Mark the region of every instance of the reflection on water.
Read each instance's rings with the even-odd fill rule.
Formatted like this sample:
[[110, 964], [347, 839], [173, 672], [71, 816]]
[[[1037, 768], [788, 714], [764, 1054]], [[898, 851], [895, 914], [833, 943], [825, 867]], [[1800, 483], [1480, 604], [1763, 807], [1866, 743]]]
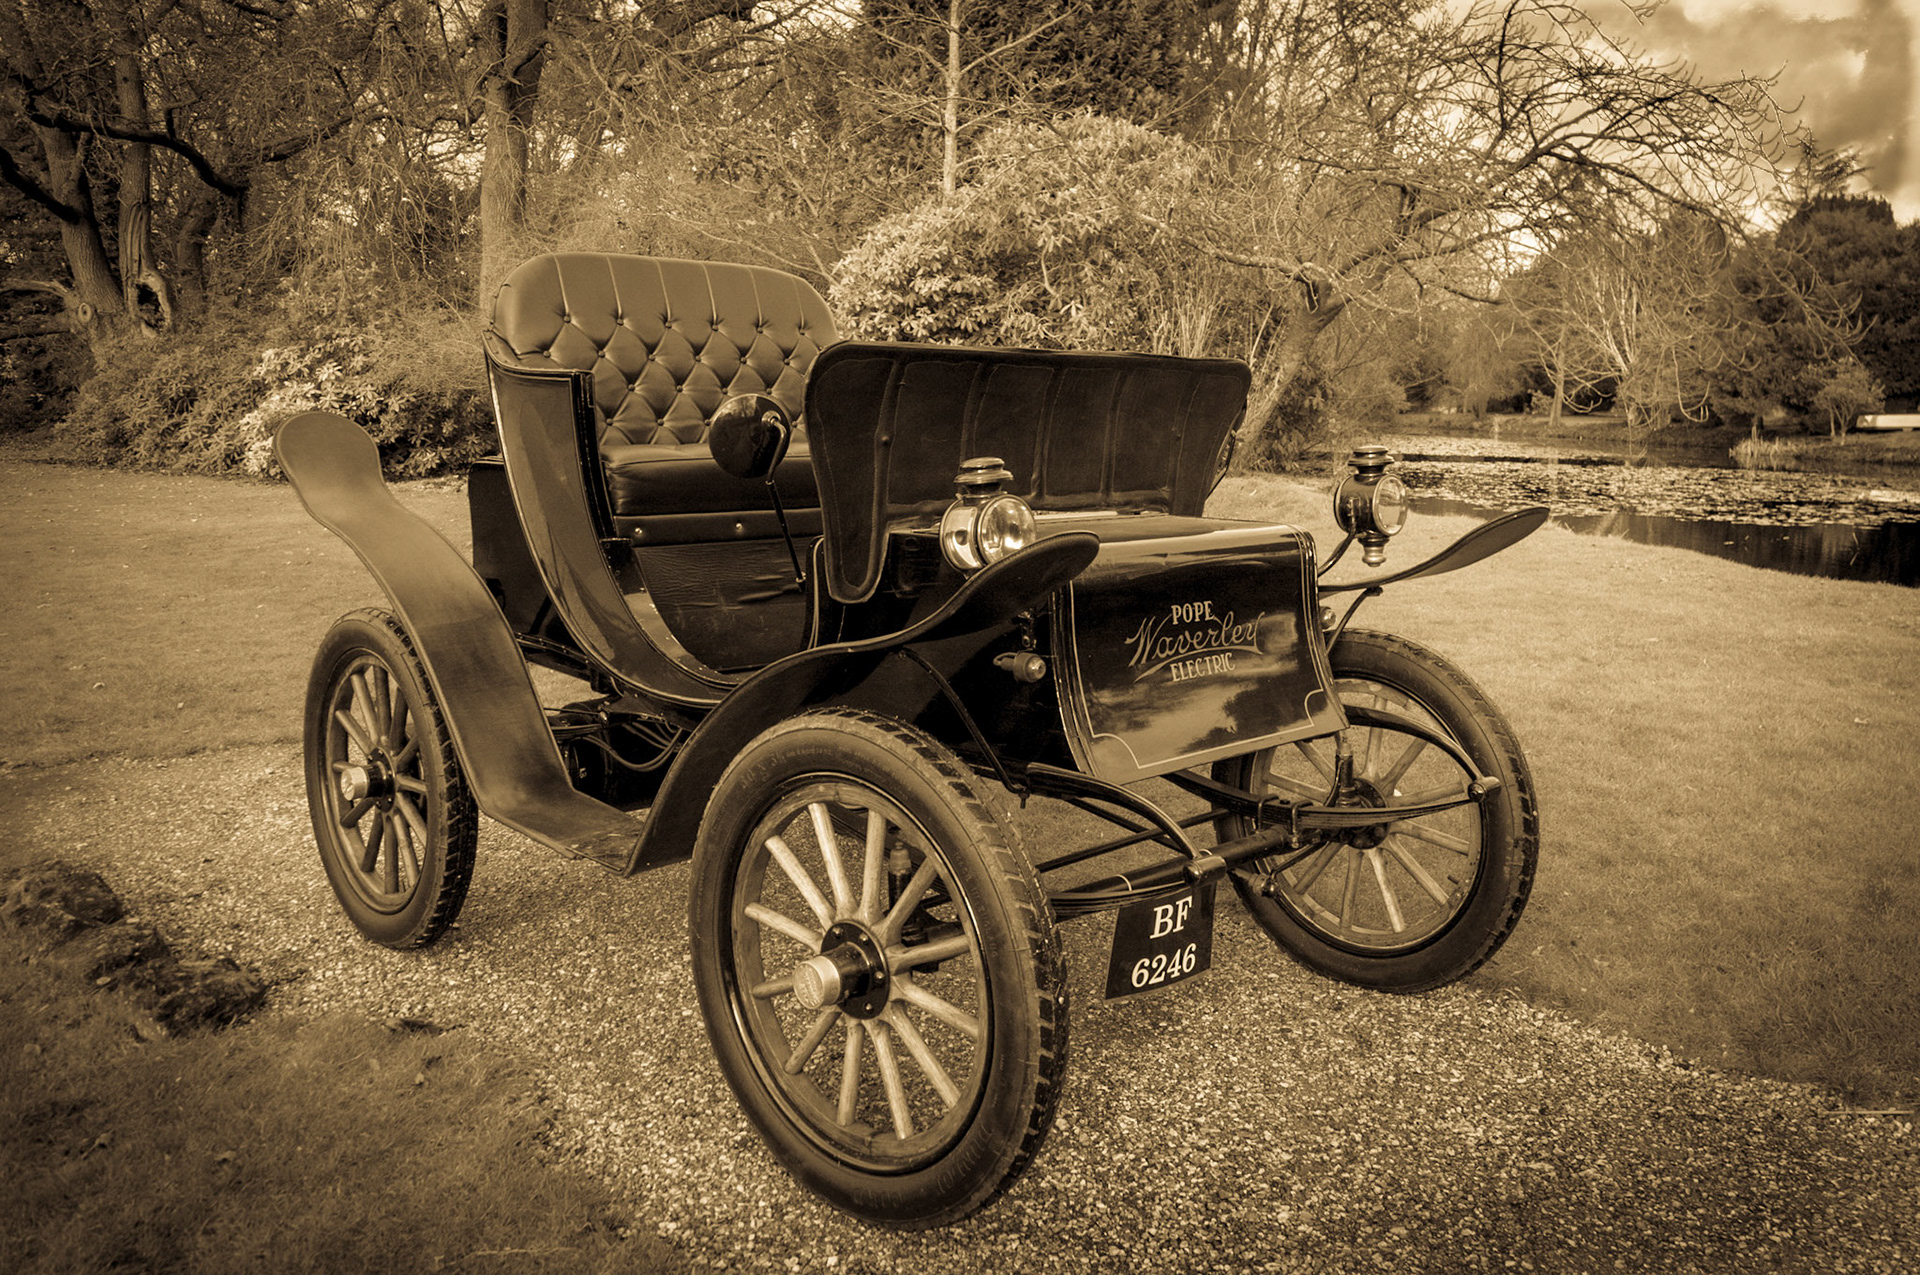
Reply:
[[[1836, 524], [1765, 525], [1712, 519], [1698, 520], [1616, 511], [1604, 514], [1555, 514], [1551, 521], [1581, 533], [1620, 536], [1638, 543], [1684, 548], [1756, 566], [1814, 576], [1920, 586], [1920, 521], [1890, 522], [1870, 527]], [[1507, 507], [1416, 494], [1412, 508], [1419, 513], [1488, 516]]]
[[1523, 448], [1493, 440], [1479, 442], [1480, 455], [1462, 454], [1461, 440], [1398, 439], [1395, 448], [1406, 458], [1394, 468], [1413, 491], [1416, 512], [1484, 514], [1532, 505], [1549, 506], [1557, 523], [1583, 533], [1618, 535], [1638, 542], [1687, 548], [1758, 566], [1812, 575], [1920, 586], [1920, 491], [1897, 485], [1914, 479], [1752, 471], [1691, 465], [1622, 464], [1617, 457], [1562, 453], [1537, 445]]

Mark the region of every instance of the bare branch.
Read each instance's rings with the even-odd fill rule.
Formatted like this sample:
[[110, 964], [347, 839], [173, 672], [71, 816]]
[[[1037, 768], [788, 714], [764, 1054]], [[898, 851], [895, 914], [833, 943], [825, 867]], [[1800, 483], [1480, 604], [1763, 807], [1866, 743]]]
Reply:
[[81, 211], [59, 199], [32, 175], [21, 168], [13, 155], [4, 146], [0, 146], [0, 177], [34, 203], [39, 205], [65, 224], [78, 224], [84, 219]]

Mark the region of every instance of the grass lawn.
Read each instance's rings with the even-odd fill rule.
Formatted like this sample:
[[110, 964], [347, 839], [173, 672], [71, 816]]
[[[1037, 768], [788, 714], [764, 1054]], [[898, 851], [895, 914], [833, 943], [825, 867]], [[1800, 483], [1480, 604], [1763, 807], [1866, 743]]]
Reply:
[[[1834, 1084], [1864, 1101], [1909, 1103], [1920, 1094], [1920, 851], [1920, 594], [1896, 587], [1793, 577], [1690, 554], [1548, 528], [1501, 556], [1463, 572], [1395, 587], [1362, 608], [1356, 624], [1399, 632], [1439, 649], [1481, 683], [1514, 723], [1537, 775], [1543, 823], [1542, 865], [1529, 911], [1511, 943], [1477, 979], [1718, 1065]], [[0, 724], [0, 758], [8, 765], [50, 765], [102, 754], [171, 756], [253, 742], [297, 740], [307, 662], [334, 615], [379, 599], [353, 555], [308, 519], [285, 486], [0, 463], [0, 523], [10, 549], [0, 580], [8, 598], [0, 665], [12, 710]], [[1216, 514], [1292, 521], [1327, 532], [1326, 496], [1298, 482], [1234, 478], [1213, 499]], [[448, 483], [402, 487], [399, 497], [464, 546], [464, 492]], [[1466, 519], [1421, 518], [1392, 546], [1387, 568], [1408, 565], [1473, 525]]]
[[[1478, 977], [1589, 1021], [1664, 1044], [1715, 1065], [1835, 1084], [1865, 1101], [1912, 1103], [1920, 1088], [1920, 732], [1920, 593], [1892, 586], [1813, 579], [1548, 527], [1504, 554], [1465, 571], [1395, 587], [1362, 608], [1355, 623], [1402, 633], [1436, 648], [1479, 680], [1517, 728], [1536, 774], [1543, 822], [1542, 864], [1529, 911], [1509, 945]], [[1292, 484], [1236, 478], [1214, 497], [1216, 513], [1281, 517], [1330, 534], [1325, 498]], [[1472, 525], [1469, 519], [1417, 518], [1390, 550], [1387, 568], [1410, 565]]]

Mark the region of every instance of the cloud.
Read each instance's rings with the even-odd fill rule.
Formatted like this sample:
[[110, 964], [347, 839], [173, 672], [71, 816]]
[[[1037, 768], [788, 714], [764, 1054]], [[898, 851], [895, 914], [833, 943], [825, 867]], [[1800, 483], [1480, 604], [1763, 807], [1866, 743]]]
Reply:
[[1904, 219], [1920, 218], [1920, 97], [1915, 88], [1920, 51], [1920, 0], [1674, 0], [1640, 19], [1620, 0], [1589, 0], [1587, 10], [1610, 34], [1656, 56], [1685, 58], [1710, 80], [1745, 75], [1778, 75], [1775, 97], [1784, 108], [1798, 107], [1798, 116], [1824, 148], [1856, 148], [1867, 166], [1866, 185], [1894, 202]]

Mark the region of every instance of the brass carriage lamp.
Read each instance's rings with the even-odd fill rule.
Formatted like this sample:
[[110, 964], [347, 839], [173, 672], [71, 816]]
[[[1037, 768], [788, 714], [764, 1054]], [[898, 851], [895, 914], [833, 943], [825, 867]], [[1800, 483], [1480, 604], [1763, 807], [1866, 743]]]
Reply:
[[943, 515], [940, 526], [940, 544], [947, 561], [956, 568], [971, 571], [1011, 555], [1034, 541], [1037, 528], [1032, 510], [1021, 497], [1001, 490], [1014, 477], [997, 456], [965, 459], [955, 479], [956, 498]]
[[1364, 563], [1371, 568], [1384, 562], [1384, 549], [1388, 540], [1405, 526], [1411, 500], [1406, 486], [1398, 477], [1385, 472], [1394, 459], [1385, 446], [1374, 444], [1355, 447], [1348, 460], [1353, 472], [1342, 479], [1334, 495], [1334, 515], [1342, 530], [1362, 543]]

